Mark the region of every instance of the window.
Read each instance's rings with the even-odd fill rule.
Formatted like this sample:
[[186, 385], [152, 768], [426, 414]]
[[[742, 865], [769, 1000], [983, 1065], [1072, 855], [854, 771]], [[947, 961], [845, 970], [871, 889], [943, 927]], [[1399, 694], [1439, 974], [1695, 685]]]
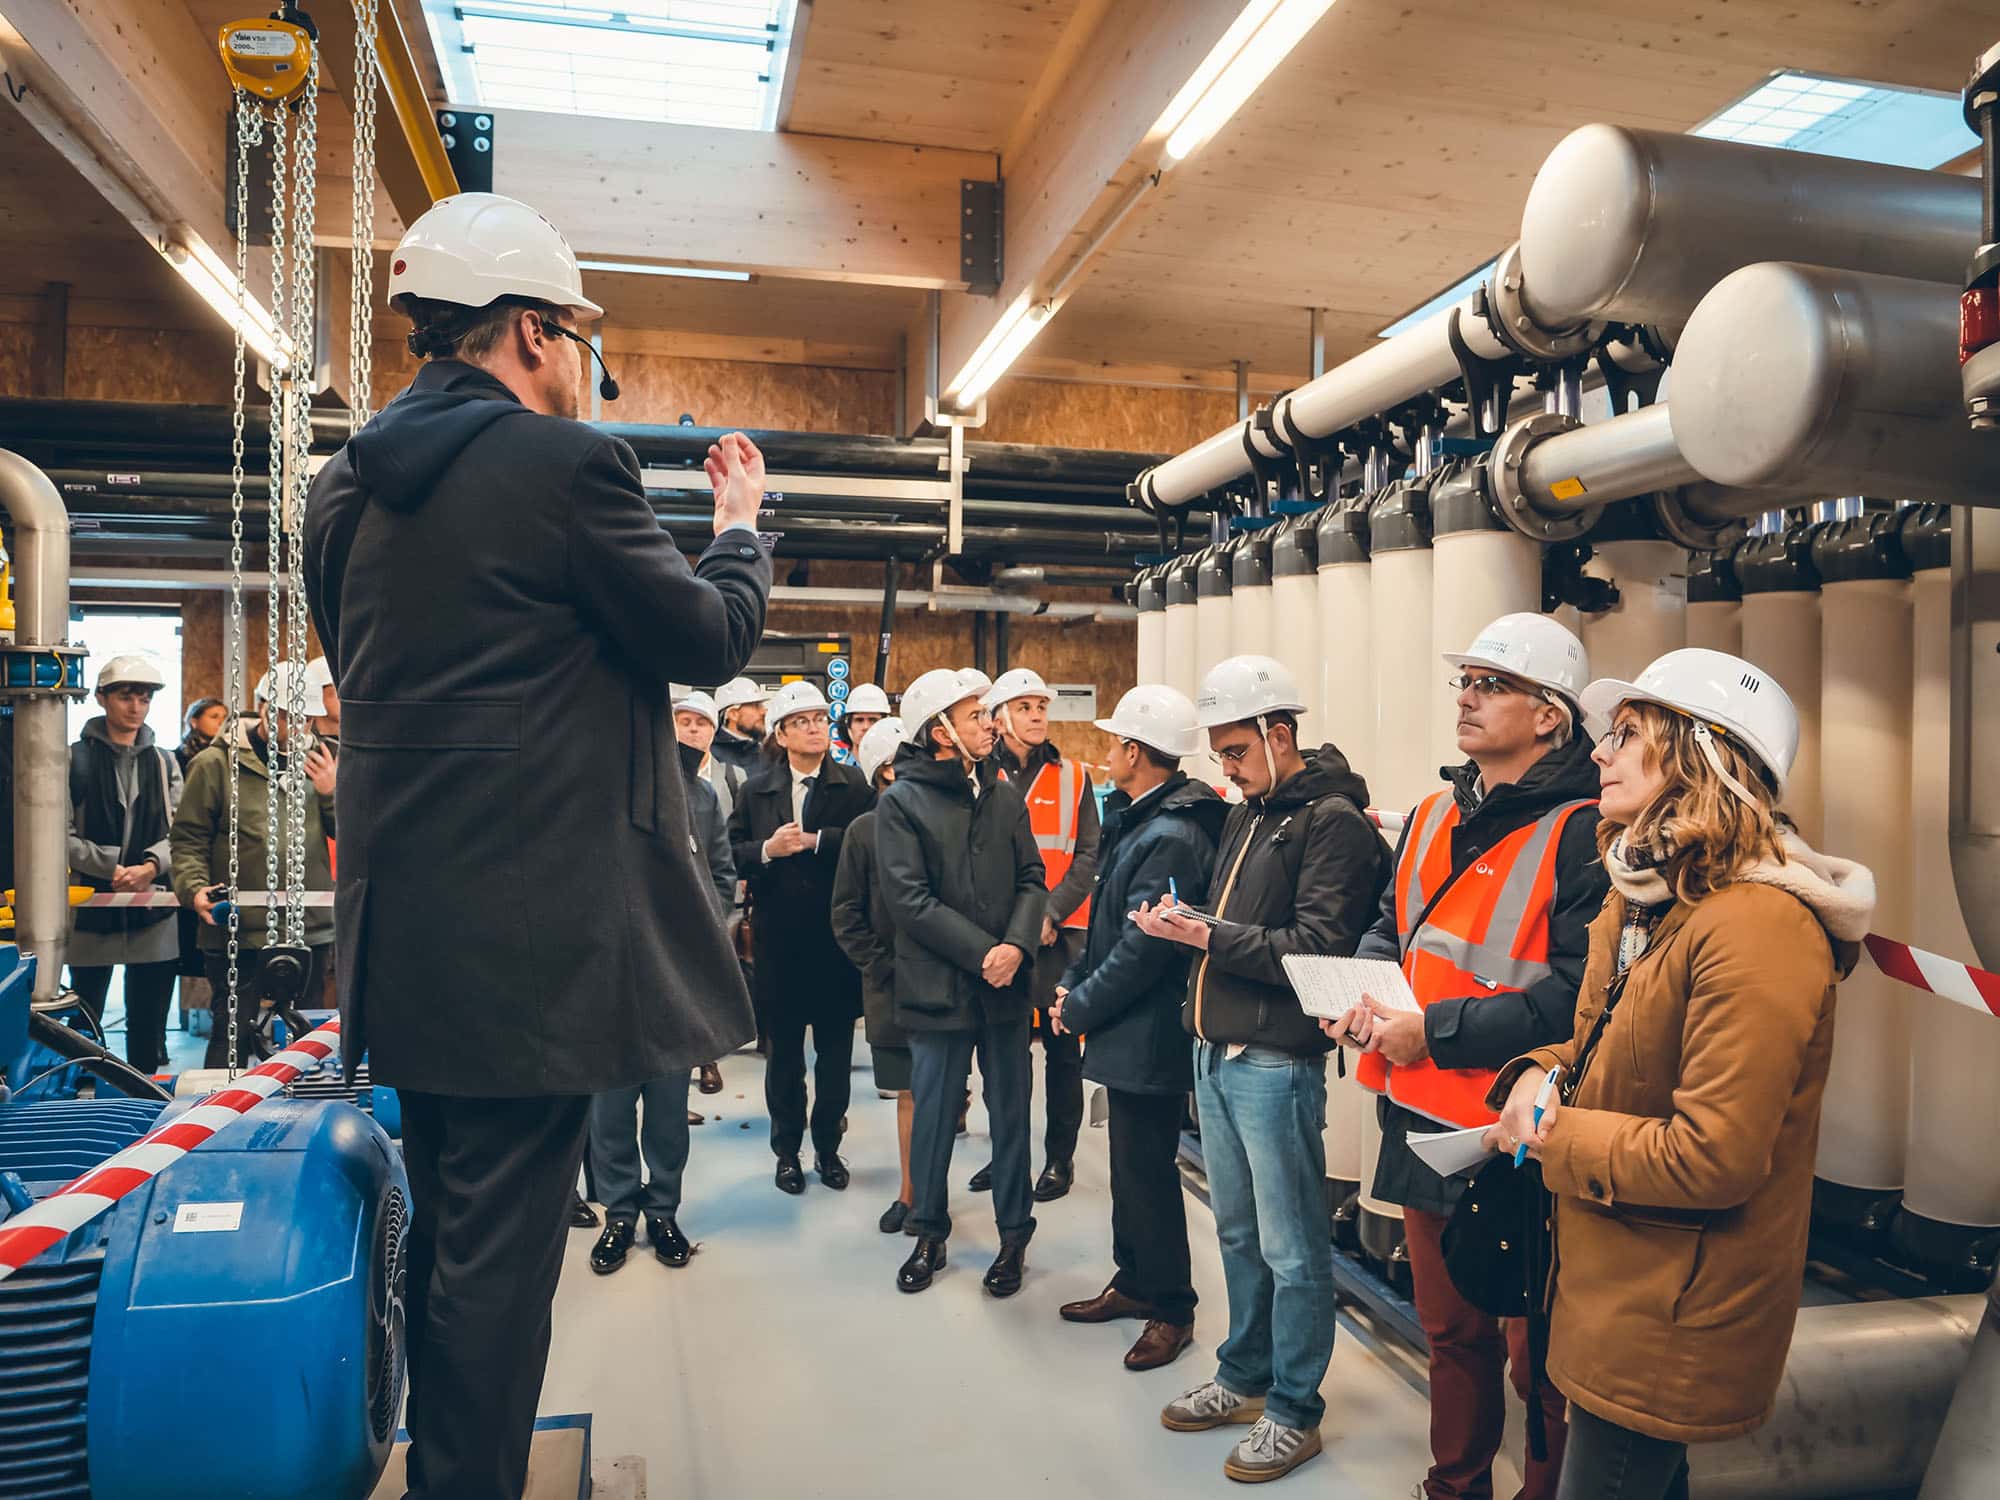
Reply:
[[743, 129], [772, 130], [794, 21], [795, 0], [618, 0], [615, 4], [568, 0], [425, 0], [425, 11], [453, 103], [466, 108], [515, 108]]
[[[85, 686], [94, 689], [100, 669], [117, 655], [144, 654], [160, 667], [167, 684], [155, 692], [147, 722], [161, 748], [172, 750], [185, 735], [182, 720], [182, 624], [179, 612], [139, 606], [96, 606], [85, 604], [72, 609], [71, 639], [86, 643], [90, 652], [85, 664]], [[73, 744], [86, 722], [104, 713], [93, 694], [68, 706], [68, 733]]]

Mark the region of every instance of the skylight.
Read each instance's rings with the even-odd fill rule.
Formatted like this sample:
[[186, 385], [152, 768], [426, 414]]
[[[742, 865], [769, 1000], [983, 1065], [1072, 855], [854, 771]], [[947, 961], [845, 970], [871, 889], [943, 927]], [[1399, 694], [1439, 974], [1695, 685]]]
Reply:
[[791, 40], [796, 0], [464, 0], [425, 0], [425, 10], [453, 104], [463, 108], [517, 108], [671, 123], [767, 130], [774, 128], [787, 48]]
[[[1928, 170], [1938, 168], [1975, 148], [1976, 139], [1965, 129], [1959, 95], [1879, 85], [1788, 71], [1776, 73], [1737, 102], [1690, 130], [1691, 135]], [[1413, 327], [1462, 300], [1484, 282], [1494, 262], [1490, 261], [1381, 331], [1377, 337], [1391, 337]]]

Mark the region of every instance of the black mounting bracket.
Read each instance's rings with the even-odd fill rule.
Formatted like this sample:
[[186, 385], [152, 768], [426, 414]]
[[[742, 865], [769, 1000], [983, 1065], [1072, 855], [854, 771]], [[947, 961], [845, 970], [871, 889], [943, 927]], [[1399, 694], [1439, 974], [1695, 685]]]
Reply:
[[984, 296], [996, 295], [1004, 278], [1004, 236], [1003, 229], [1004, 181], [963, 179], [961, 183], [961, 275], [971, 293]]
[[[1594, 360], [1603, 378], [1614, 416], [1633, 410], [1633, 396], [1641, 408], [1657, 402], [1659, 390], [1671, 353], [1651, 327], [1638, 325], [1617, 325], [1610, 329], [1596, 347]], [[1626, 370], [1610, 353], [1611, 344], [1628, 340], [1657, 362], [1652, 369], [1638, 371]]]
[[437, 125], [460, 189], [464, 192], [493, 192], [494, 116], [489, 113], [450, 107], [436, 111]]
[[[1471, 432], [1474, 438], [1495, 438], [1505, 421], [1514, 379], [1530, 368], [1517, 354], [1489, 361], [1473, 353], [1459, 331], [1464, 308], [1454, 308], [1447, 326], [1449, 344], [1459, 365], [1464, 386]], [[1475, 294], [1475, 315], [1484, 316], [1484, 288]]]

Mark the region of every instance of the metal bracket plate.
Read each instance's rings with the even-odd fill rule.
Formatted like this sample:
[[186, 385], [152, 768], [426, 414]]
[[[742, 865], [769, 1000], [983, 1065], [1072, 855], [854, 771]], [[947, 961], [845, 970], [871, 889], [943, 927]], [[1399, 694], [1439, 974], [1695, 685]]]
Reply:
[[971, 293], [984, 296], [996, 295], [1003, 280], [1004, 266], [1003, 212], [1004, 202], [1004, 183], [999, 180], [986, 181], [963, 179], [961, 183], [961, 275]]
[[493, 192], [494, 117], [489, 113], [452, 108], [436, 110], [436, 122], [461, 192]]

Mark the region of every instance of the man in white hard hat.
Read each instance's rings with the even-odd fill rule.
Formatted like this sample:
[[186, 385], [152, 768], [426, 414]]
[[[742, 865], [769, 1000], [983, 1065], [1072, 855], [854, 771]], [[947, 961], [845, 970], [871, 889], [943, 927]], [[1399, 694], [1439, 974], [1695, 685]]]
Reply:
[[858, 756], [859, 749], [868, 732], [892, 712], [889, 700], [881, 685], [866, 683], [854, 687], [846, 703], [846, 709], [840, 725], [841, 734], [849, 748]]
[[[1037, 1201], [1059, 1200], [1073, 1183], [1073, 1160], [1084, 1111], [1082, 1056], [1075, 1031], [1056, 1032], [1044, 1023], [1057, 983], [1082, 953], [1091, 917], [1092, 890], [1098, 867], [1099, 820], [1096, 795], [1088, 771], [1074, 759], [1063, 755], [1050, 739], [1049, 712], [1053, 694], [1038, 673], [1025, 667], [1005, 671], [983, 697], [999, 735], [992, 757], [1001, 774], [1021, 786], [1045, 865], [1049, 896], [1030, 986], [1043, 1043], [1047, 1099], [1044, 1168], [1034, 1187]], [[976, 1190], [986, 1184], [984, 1171], [972, 1183]]]
[[340, 700], [330, 664], [323, 655], [307, 661], [305, 672], [305, 687], [308, 717], [312, 730], [321, 742], [331, 745], [337, 754], [340, 726]]
[[[156, 692], [167, 684], [160, 666], [149, 657], [133, 654], [110, 658], [98, 673], [96, 699], [103, 712], [87, 721], [69, 754], [70, 832], [68, 846], [72, 879], [96, 891], [132, 894], [165, 889], [171, 864], [169, 832], [183, 784], [177, 757], [158, 745], [147, 720]], [[147, 1075], [166, 1067], [165, 1026], [179, 965], [179, 931], [172, 907], [76, 910], [67, 952], [71, 981], [86, 1012], [101, 1030], [105, 1001], [115, 967], [125, 967], [126, 1060]]]
[[708, 869], [690, 842], [667, 684], [722, 682], [744, 669], [762, 632], [772, 568], [754, 529], [763, 493], [762, 456], [738, 433], [711, 446], [706, 467], [715, 497], [714, 539], [691, 568], [648, 501], [628, 444], [578, 420], [588, 341], [578, 326], [599, 317], [564, 237], [532, 207], [499, 195], [470, 192], [443, 199], [412, 223], [390, 258], [387, 301], [407, 318], [423, 369], [315, 476], [306, 513], [305, 566], [313, 619], [342, 693], [339, 986], [346, 1062], [368, 1051], [373, 1078], [400, 1090], [412, 1202], [410, 1265], [410, 1492], [414, 1500], [511, 1500], [521, 1492], [550, 1333], [550, 1311], [591, 1094], [689, 1069], [731, 1049], [751, 1032], [748, 998], [721, 924], [686, 920], [707, 898]]
[[1063, 1035], [1089, 1034], [1084, 1074], [1107, 1089], [1114, 1277], [1096, 1297], [1063, 1305], [1060, 1316], [1078, 1324], [1137, 1318], [1144, 1328], [1123, 1362], [1134, 1372], [1157, 1368], [1176, 1360], [1192, 1339], [1195, 1305], [1178, 1152], [1186, 1098], [1195, 1081], [1180, 1013], [1192, 951], [1143, 933], [1130, 915], [1168, 891], [1197, 906], [1206, 899], [1227, 806], [1211, 788], [1189, 778], [1179, 766], [1201, 747], [1194, 705], [1171, 687], [1144, 684], [1123, 695], [1111, 717], [1095, 724], [1116, 740], [1108, 759], [1115, 790], [1108, 801], [1086, 946], [1060, 982], [1050, 1022]]
[[760, 769], [770, 693], [747, 676], [739, 676], [718, 688], [715, 697], [720, 716], [720, 724], [712, 751], [716, 758], [748, 776]]
[[[717, 760], [712, 747], [720, 727], [720, 714], [713, 697], [705, 692], [675, 685], [671, 697], [676, 733], [682, 745], [695, 751], [700, 759], [694, 775], [713, 792], [724, 831], [748, 778], [742, 770]], [[726, 926], [733, 942], [744, 915], [745, 883], [740, 877], [733, 877], [731, 894], [725, 904]], [[721, 1093], [723, 1084], [718, 1061], [710, 1060], [699, 1067], [700, 1091], [705, 1094]]]
[[[749, 779], [732, 815], [730, 833], [738, 870], [748, 882], [753, 915], [754, 975], [758, 1017], [768, 1044], [765, 1089], [777, 1188], [798, 1195], [806, 1186], [800, 1151], [810, 1129], [817, 1175], [828, 1188], [844, 1191], [851, 1177], [839, 1154], [843, 1118], [849, 1106], [854, 1024], [862, 1010], [860, 977], [832, 934], [831, 903], [842, 841], [848, 825], [871, 805], [874, 797], [860, 773], [829, 755], [831, 718], [828, 702], [816, 684], [799, 680], [784, 685], [770, 700], [772, 734], [780, 754]], [[804, 1040], [810, 1027], [815, 1059], [810, 1117]]]
[[982, 1282], [993, 1297], [1012, 1297], [1023, 1285], [1026, 1247], [1034, 1231], [1030, 1139], [1029, 976], [1046, 906], [1044, 871], [1022, 796], [990, 763], [995, 734], [978, 690], [951, 669], [935, 669], [915, 679], [900, 704], [910, 739], [895, 759], [896, 777], [879, 802], [876, 830], [878, 871], [895, 935], [895, 1018], [910, 1034], [915, 1112], [911, 1148], [912, 1207], [906, 1224], [918, 1241], [896, 1276], [899, 1291], [921, 1293], [944, 1266], [950, 1229], [949, 1175], [958, 1115], [974, 1054], [979, 1055], [993, 1143], [993, 1202], [1001, 1249]]
[[1429, 1500], [1492, 1493], [1491, 1469], [1505, 1425], [1507, 1364], [1524, 1401], [1533, 1392], [1542, 1442], [1531, 1444], [1522, 1497], [1554, 1500], [1565, 1435], [1562, 1398], [1551, 1383], [1531, 1383], [1527, 1324], [1511, 1320], [1506, 1328], [1461, 1297], [1445, 1268], [1441, 1236], [1464, 1183], [1425, 1166], [1408, 1147], [1410, 1135], [1493, 1122], [1485, 1100], [1498, 1068], [1537, 1047], [1570, 1039], [1590, 927], [1609, 885], [1596, 851], [1598, 777], [1579, 701], [1590, 674], [1584, 646], [1547, 615], [1505, 615], [1485, 628], [1465, 652], [1445, 654], [1458, 709], [1457, 744], [1468, 760], [1439, 772], [1448, 784], [1414, 809], [1397, 845], [1396, 877], [1357, 956], [1401, 961], [1422, 1010], [1410, 1013], [1372, 1002], [1326, 1028], [1365, 1050], [1357, 1069], [1362, 1084], [1377, 1093], [1383, 1135], [1373, 1194], [1403, 1207], [1416, 1307], [1430, 1344], [1432, 1467], [1423, 1484]]
[[1279, 1479], [1321, 1451], [1322, 1385], [1335, 1334], [1335, 1296], [1324, 1182], [1325, 1055], [1332, 1045], [1302, 1009], [1282, 967], [1288, 954], [1348, 955], [1369, 926], [1388, 875], [1388, 850], [1366, 814], [1368, 787], [1333, 744], [1302, 750], [1297, 724], [1304, 707], [1288, 668], [1268, 657], [1241, 655], [1211, 671], [1197, 699], [1197, 719], [1226, 775], [1242, 795], [1222, 833], [1206, 924], [1168, 896], [1141, 906], [1134, 917], [1144, 931], [1197, 949], [1182, 1020], [1193, 1039], [1197, 1106], [1229, 1300], [1230, 1337], [1219, 1347], [1217, 1376], [1166, 1406], [1161, 1421], [1176, 1432], [1252, 1423], [1224, 1464], [1225, 1475], [1245, 1483]]

